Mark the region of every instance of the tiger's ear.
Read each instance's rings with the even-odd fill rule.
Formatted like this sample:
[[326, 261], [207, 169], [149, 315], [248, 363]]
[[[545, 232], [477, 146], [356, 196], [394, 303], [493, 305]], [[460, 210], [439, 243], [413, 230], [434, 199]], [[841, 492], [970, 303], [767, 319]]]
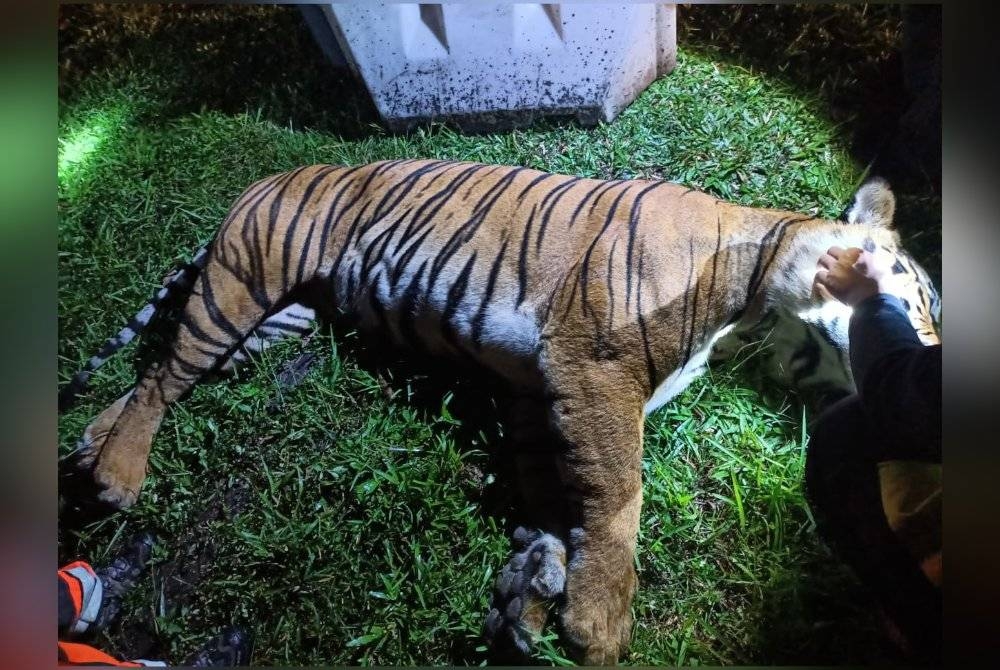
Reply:
[[854, 197], [854, 201], [845, 214], [845, 218], [848, 223], [892, 228], [896, 202], [893, 194], [887, 181], [876, 176], [864, 183], [858, 190]]

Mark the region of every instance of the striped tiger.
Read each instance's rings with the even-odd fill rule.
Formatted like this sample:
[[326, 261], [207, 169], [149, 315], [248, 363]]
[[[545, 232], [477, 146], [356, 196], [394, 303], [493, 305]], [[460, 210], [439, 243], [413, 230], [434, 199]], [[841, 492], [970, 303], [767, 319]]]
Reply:
[[[135, 386], [91, 422], [79, 444], [76, 464], [91, 470], [102, 501], [121, 509], [134, 503], [141, 488], [152, 441], [168, 407], [203, 377], [266, 345], [271, 336], [302, 331], [315, 316], [333, 310], [354, 316], [360, 329], [386, 334], [403, 347], [472, 364], [505, 380], [544, 431], [523, 430], [524, 439], [559, 441], [516, 450], [526, 455], [521, 472], [525, 507], [538, 513], [536, 525], [515, 532], [513, 557], [501, 572], [485, 629], [489, 640], [525, 651], [548, 618], [548, 602], [558, 599], [564, 638], [587, 664], [614, 663], [629, 643], [636, 578], [633, 560], [640, 516], [643, 417], [668, 401], [705, 369], [712, 347], [724, 334], [749, 330], [770, 312], [790, 315], [799, 322], [829, 327], [821, 298], [812, 290], [817, 258], [831, 246], [877, 245], [912, 268], [891, 225], [895, 200], [884, 182], [872, 181], [859, 189], [848, 221], [832, 221], [792, 212], [739, 206], [667, 181], [587, 179], [524, 168], [441, 160], [392, 160], [351, 167], [315, 164], [265, 178], [250, 186], [237, 200], [209, 245], [173, 276], [131, 325], [110, 341], [65, 390], [65, 402], [86, 383], [86, 376], [144, 327], [163, 300], [174, 291], [189, 291], [174, 343], [163, 361], [144, 370]], [[929, 280], [921, 271], [899, 289], [911, 308], [911, 320], [926, 342], [935, 340]], [[841, 319], [833, 345], [844, 348], [846, 320]]]

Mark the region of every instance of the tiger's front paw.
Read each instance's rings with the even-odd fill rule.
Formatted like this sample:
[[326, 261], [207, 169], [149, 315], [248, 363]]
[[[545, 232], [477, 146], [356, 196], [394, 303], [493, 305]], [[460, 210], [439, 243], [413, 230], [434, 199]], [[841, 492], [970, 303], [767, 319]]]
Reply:
[[514, 554], [501, 571], [496, 581], [490, 610], [484, 626], [484, 636], [494, 653], [530, 656], [534, 641], [533, 637], [540, 634], [547, 620], [550, 606], [564, 592], [566, 576], [566, 549], [562, 541], [553, 535], [519, 527], [513, 535]]
[[621, 656], [626, 652], [630, 642], [633, 619], [628, 608], [621, 608], [616, 603], [602, 602], [580, 598], [567, 604], [562, 613], [562, 626], [565, 639], [575, 649], [575, 654], [583, 665], [592, 666], [616, 665]]
[[637, 580], [630, 552], [612, 545], [584, 547], [585, 535], [581, 529], [574, 529], [569, 535], [574, 554], [570, 564], [565, 597], [566, 601], [561, 613], [562, 632], [566, 641], [574, 648], [575, 654], [584, 665], [614, 665], [627, 650], [630, 642], [632, 625], [631, 604], [636, 590]]

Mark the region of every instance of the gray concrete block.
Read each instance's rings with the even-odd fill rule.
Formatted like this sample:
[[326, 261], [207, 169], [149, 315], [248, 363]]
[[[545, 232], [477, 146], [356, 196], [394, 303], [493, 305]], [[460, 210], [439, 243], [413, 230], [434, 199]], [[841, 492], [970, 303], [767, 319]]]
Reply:
[[397, 131], [428, 121], [451, 121], [467, 130], [486, 130], [525, 125], [543, 116], [574, 117], [585, 126], [611, 120], [656, 78], [670, 72], [676, 63], [676, 6], [671, 4], [537, 3], [501, 4], [479, 2], [430, 4], [342, 3], [323, 5], [323, 13], [349, 65], [364, 82], [386, 125]]

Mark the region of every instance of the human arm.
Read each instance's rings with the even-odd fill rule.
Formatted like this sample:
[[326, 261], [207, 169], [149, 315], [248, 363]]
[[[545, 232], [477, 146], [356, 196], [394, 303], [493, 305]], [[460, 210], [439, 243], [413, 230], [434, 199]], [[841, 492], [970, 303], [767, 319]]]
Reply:
[[891, 294], [891, 263], [876, 254], [856, 248], [844, 250], [834, 247], [820, 258], [816, 281], [817, 289], [853, 307], [849, 331], [851, 366], [862, 405], [872, 425], [884, 438], [884, 459], [894, 458], [941, 461], [941, 345], [925, 347], [920, 341], [899, 299]]

